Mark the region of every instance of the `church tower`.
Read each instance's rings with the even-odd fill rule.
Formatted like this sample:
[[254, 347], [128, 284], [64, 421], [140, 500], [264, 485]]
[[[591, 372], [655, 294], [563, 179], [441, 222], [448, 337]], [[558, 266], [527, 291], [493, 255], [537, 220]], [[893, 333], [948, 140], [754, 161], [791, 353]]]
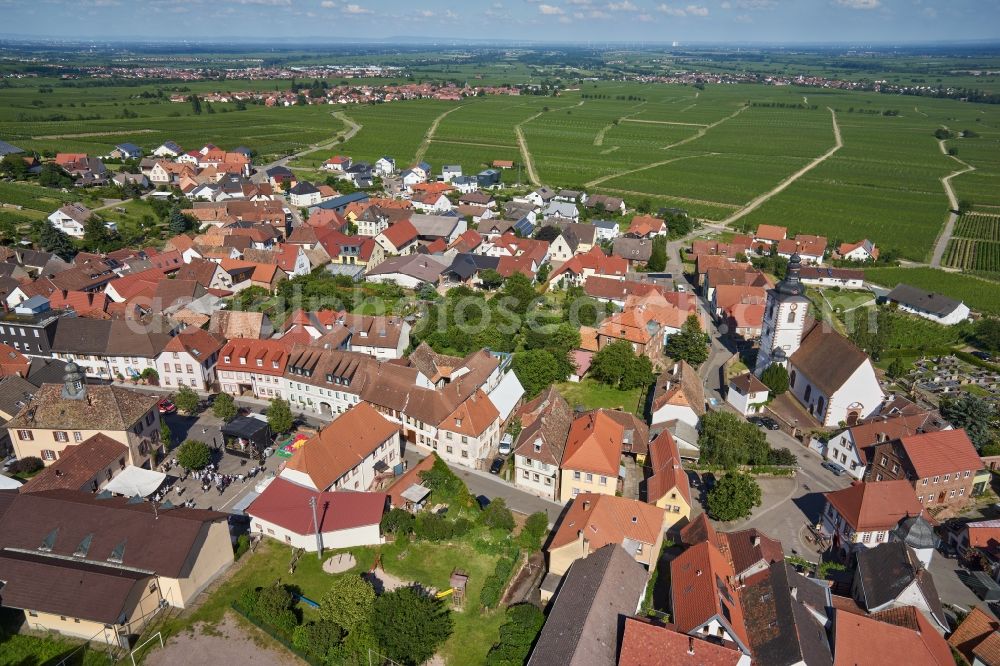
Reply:
[[797, 252], [790, 258], [786, 277], [767, 293], [760, 348], [754, 372], [758, 377], [768, 367], [774, 363], [778, 363], [786, 367], [788, 359], [798, 348], [804, 333], [809, 303], [804, 294], [805, 289], [800, 280], [801, 260]]

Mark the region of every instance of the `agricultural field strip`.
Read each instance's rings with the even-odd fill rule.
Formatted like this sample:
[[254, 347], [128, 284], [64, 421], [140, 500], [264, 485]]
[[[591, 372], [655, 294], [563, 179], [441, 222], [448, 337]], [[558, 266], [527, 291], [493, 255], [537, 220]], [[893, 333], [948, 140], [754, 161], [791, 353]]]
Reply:
[[511, 148], [516, 148], [516, 146], [496, 144], [472, 142], [454, 140], [436, 139], [431, 139], [431, 143], [440, 144], [445, 144], [460, 145], [481, 147], [500, 148], [508, 149]]
[[[586, 183], [586, 187], [594, 187], [602, 183], [619, 177], [665, 165], [684, 158], [674, 158], [663, 161], [659, 161], [636, 168], [606, 175]], [[664, 150], [676, 147], [690, 142], [702, 137], [706, 132], [722, 123], [735, 117], [750, 107], [743, 104], [733, 113], [711, 124], [700, 128], [696, 133], [691, 136], [664, 147]], [[695, 155], [690, 157], [699, 157], [705, 155]], [[705, 153], [709, 155], [717, 153]]]
[[[610, 123], [602, 128], [595, 137], [593, 143], [594, 146], [603, 146], [606, 133], [615, 127], [619, 123], [628, 120], [630, 116], [639, 113], [639, 111], [635, 111], [634, 113], [617, 118], [617, 122]], [[642, 102], [633, 108], [639, 108], [646, 104], [646, 102]]]
[[955, 212], [958, 208], [958, 201], [951, 183], [951, 179], [964, 173], [975, 171], [975, 167], [965, 162], [954, 155], [949, 155], [944, 138], [938, 141], [939, 148], [942, 154], [954, 160], [965, 167], [949, 174], [940, 179], [946, 193], [950, 207], [947, 220], [935, 244], [930, 265], [935, 268], [940, 266], [954, 229], [958, 217]]
[[[546, 111], [542, 110], [526, 119], [514, 126], [515, 131], [522, 156], [522, 160], [526, 169], [529, 181], [536, 186], [540, 186], [540, 181], [535, 170], [535, 167], [523, 133], [522, 126], [540, 116]], [[572, 108], [578, 107], [584, 105], [584, 100], [582, 100]]]
[[421, 144], [418, 149], [414, 159], [415, 164], [421, 162], [427, 151], [441, 121], [450, 114], [466, 106], [463, 104], [454, 107], [445, 111], [436, 117], [428, 129]]
[[827, 107], [831, 115], [832, 125], [836, 144], [820, 156], [782, 181], [773, 189], [755, 198], [744, 207], [725, 220], [723, 220], [723, 224], [728, 225], [740, 219], [755, 210], [767, 201], [784, 190], [801, 177], [822, 163], [842, 148], [844, 144], [837, 120], [836, 113], [833, 108]]
[[669, 121], [661, 121], [638, 119], [623, 117], [622, 122], [653, 124], [676, 125], [698, 127], [708, 127], [708, 125], [701, 123], [692, 123]]
[[[642, 192], [630, 190], [602, 187], [601, 191], [612, 192], [618, 194], [637, 196], [641, 197], [658, 196], [684, 202], [727, 208], [728, 209], [738, 209], [741, 205], [693, 198], [675, 195], [653, 195], [648, 192]], [[683, 158], [675, 158], [678, 160]]]
[[158, 133], [162, 131], [147, 128], [141, 129], [122, 131], [115, 131], [97, 132], [73, 134], [49, 135], [40, 135], [32, 136], [31, 139], [38, 140], [52, 140], [76, 138], [81, 138], [124, 135]]

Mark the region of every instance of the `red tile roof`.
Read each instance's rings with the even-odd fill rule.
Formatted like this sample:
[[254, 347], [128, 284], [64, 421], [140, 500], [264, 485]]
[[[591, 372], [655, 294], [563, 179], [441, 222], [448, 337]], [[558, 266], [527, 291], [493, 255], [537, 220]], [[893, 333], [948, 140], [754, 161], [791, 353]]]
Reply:
[[679, 450], [669, 430], [664, 429], [660, 435], [649, 444], [650, 465], [654, 474], [646, 482], [647, 501], [655, 502], [663, 497], [670, 491], [675, 488], [690, 508], [691, 504], [690, 487], [688, 478], [681, 466]]
[[874, 665], [886, 663], [885, 655], [892, 655], [892, 663], [928, 666], [955, 666], [950, 650], [943, 638], [920, 613], [916, 613], [916, 620], [921, 629], [917, 631], [883, 622], [865, 616], [837, 610], [834, 619], [834, 666], [847, 666]]
[[412, 223], [408, 220], [402, 220], [390, 226], [381, 233], [397, 250], [402, 249], [417, 240], [418, 232]]
[[679, 630], [685, 633], [692, 632], [713, 619], [727, 624], [733, 635], [741, 641], [744, 646], [749, 646], [741, 605], [737, 591], [732, 584], [734, 570], [723, 554], [710, 542], [704, 541], [689, 548], [670, 563], [671, 591], [673, 618]]
[[784, 240], [787, 236], [787, 227], [764, 224], [760, 224], [754, 237], [764, 240], [777, 241]]
[[853, 482], [851, 486], [841, 490], [825, 493], [826, 499], [856, 531], [872, 531], [893, 529], [904, 517], [921, 515], [923, 508], [917, 500], [912, 484], [906, 480], [892, 480], [877, 482]]
[[625, 621], [618, 666], [737, 666], [744, 654], [734, 647], [720, 645], [686, 635], [675, 630], [672, 625], [668, 627], [660, 626], [640, 618], [628, 617]]
[[622, 442], [624, 437], [624, 427], [602, 412], [591, 412], [575, 419], [570, 428], [562, 463], [564, 469], [576, 470], [604, 475], [617, 480], [619, 472]]
[[968, 471], [975, 472], [983, 467], [983, 463], [963, 428], [925, 433], [902, 437], [900, 441], [918, 477], [922, 479], [944, 474]]
[[298, 471], [308, 475], [317, 489], [327, 490], [344, 475], [359, 465], [382, 444], [388, 441], [391, 446], [398, 446], [399, 425], [389, 421], [365, 401], [355, 405], [324, 428], [294, 453], [286, 465], [286, 469]]
[[985, 612], [978, 606], [974, 606], [966, 617], [950, 636], [947, 642], [964, 656], [970, 664], [973, 660], [973, 649], [1000, 628], [1000, 623]]
[[217, 365], [217, 369], [279, 376], [283, 375], [289, 356], [290, 344], [280, 339], [261, 340], [248, 338], [240, 338], [229, 341], [223, 348]]
[[325, 533], [379, 524], [385, 508], [387, 495], [383, 493], [358, 492], [352, 491], [320, 492], [296, 484], [277, 476], [246, 511], [251, 516], [276, 525], [300, 535], [314, 535], [313, 514], [309, 501], [315, 497], [320, 526], [320, 531]]
[[621, 545], [626, 538], [649, 545], [655, 545], [663, 529], [664, 509], [629, 498], [593, 493], [580, 493], [574, 498], [547, 548], [549, 552], [577, 541], [581, 535], [589, 541], [591, 552], [611, 543]]

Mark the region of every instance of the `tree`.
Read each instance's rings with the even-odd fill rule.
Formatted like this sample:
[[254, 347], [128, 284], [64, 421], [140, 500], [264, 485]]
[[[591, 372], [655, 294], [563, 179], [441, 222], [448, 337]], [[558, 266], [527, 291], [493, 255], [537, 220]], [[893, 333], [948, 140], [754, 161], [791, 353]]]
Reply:
[[376, 594], [371, 584], [358, 575], [347, 575], [335, 579], [321, 600], [319, 614], [322, 619], [336, 624], [342, 627], [349, 633], [360, 630], [368, 631], [376, 599]]
[[383, 533], [390, 533], [398, 535], [407, 535], [413, 532], [415, 520], [414, 515], [403, 509], [397, 508], [393, 508], [383, 516], [380, 522], [380, 528]]
[[905, 376], [907, 367], [900, 356], [893, 359], [893, 360], [887, 368], [886, 371], [887, 376], [892, 379], [896, 379]]
[[960, 398], [942, 401], [940, 408], [941, 415], [957, 429], [964, 429], [978, 451], [995, 439], [994, 429], [997, 418], [997, 411], [986, 399], [966, 393]]
[[653, 239], [650, 257], [646, 264], [649, 271], [662, 271], [666, 268], [667, 260], [667, 252], [666, 248], [667, 242], [666, 237], [662, 236], [658, 236]]
[[168, 424], [165, 420], [161, 420], [160, 431], [160, 439], [166, 450], [171, 450], [173, 443], [173, 438], [172, 433]]
[[503, 498], [496, 498], [487, 505], [485, 509], [481, 512], [480, 519], [483, 524], [492, 529], [500, 529], [506, 531], [513, 531], [515, 524], [512, 513]]
[[764, 434], [758, 427], [729, 412], [719, 411], [710, 411], [703, 417], [699, 439], [700, 458], [702, 462], [713, 465], [719, 465], [727, 469], [735, 469], [742, 465], [758, 465], [767, 464], [770, 450]]
[[75, 255], [76, 249], [72, 241], [67, 234], [54, 227], [46, 221], [42, 221], [38, 241], [42, 248], [57, 255], [62, 259], [67, 261]]
[[277, 434], [286, 433], [292, 430], [294, 421], [290, 406], [288, 402], [281, 398], [274, 398], [271, 401], [267, 411], [268, 423], [273, 433]]
[[191, 470], [200, 470], [206, 467], [211, 461], [211, 451], [209, 447], [206, 443], [196, 440], [187, 440], [178, 448], [176, 456], [178, 462], [184, 469]]
[[74, 180], [63, 169], [54, 163], [50, 162], [46, 162], [41, 166], [39, 174], [39, 183], [41, 186], [58, 188], [72, 187]]
[[531, 305], [538, 296], [532, 283], [532, 280], [520, 273], [516, 273], [505, 280], [501, 295], [510, 302], [512, 312], [522, 316], [526, 314]]
[[498, 288], [504, 284], [504, 278], [495, 269], [486, 269], [479, 274], [483, 289], [492, 290]]
[[408, 666], [416, 666], [430, 659], [451, 634], [453, 629], [453, 621], [443, 601], [427, 595], [417, 587], [404, 587], [381, 595], [376, 601], [373, 618], [375, 636], [386, 655], [395, 661]]
[[536, 272], [536, 280], [539, 284], [543, 284], [547, 282], [549, 274], [550, 274], [552, 267], [550, 263], [546, 262], [541, 265]]
[[17, 180], [24, 180], [28, 175], [28, 167], [22, 154], [12, 154], [4, 155], [4, 157], [0, 162], [0, 173]]
[[687, 318], [679, 332], [670, 336], [667, 342], [665, 350], [666, 355], [676, 360], [682, 360], [694, 367], [698, 367], [708, 358], [710, 337], [702, 331], [700, 322], [697, 316], [692, 314]]
[[201, 105], [201, 100], [197, 95], [193, 94], [189, 96], [188, 100], [191, 104], [193, 113], [196, 115], [200, 115], [202, 110]]
[[591, 376], [609, 386], [622, 390], [629, 390], [649, 385], [653, 379], [652, 365], [648, 357], [635, 355], [631, 343], [625, 340], [619, 340], [606, 345], [593, 356], [590, 369]]
[[542, 227], [535, 235], [536, 239], [551, 243], [561, 234], [559, 227], [552, 225], [547, 225]]
[[169, 215], [169, 220], [168, 224], [170, 232], [176, 235], [184, 234], [192, 225], [189, 217], [183, 214], [179, 205], [176, 205], [171, 208]]
[[761, 382], [768, 387], [772, 396], [775, 397], [782, 394], [788, 390], [789, 386], [789, 375], [786, 368], [782, 365], [778, 364], [773, 364], [764, 370], [760, 378]]
[[975, 338], [978, 344], [991, 351], [1000, 351], [1000, 318], [992, 317], [983, 317], [975, 324], [974, 333]]
[[961, 215], [968, 213], [974, 207], [974, 203], [970, 200], [964, 199], [958, 200], [958, 208], [956, 212]]
[[173, 402], [178, 409], [188, 414], [192, 414], [197, 410], [200, 403], [200, 399], [198, 395], [194, 390], [187, 386], [181, 386], [173, 397]]
[[83, 242], [86, 248], [93, 251], [98, 252], [102, 251], [109, 242], [111, 237], [108, 229], [103, 219], [92, 213], [84, 223], [84, 231]]
[[750, 516], [754, 507], [761, 506], [761, 489], [757, 482], [747, 474], [741, 473], [727, 473], [708, 494], [707, 506], [709, 515], [714, 519], [724, 521], [731, 521]]
[[299, 651], [308, 655], [321, 662], [329, 664], [338, 663], [335, 650], [341, 643], [345, 634], [343, 628], [333, 622], [325, 621], [309, 622], [296, 627], [292, 635], [292, 645]]
[[487, 666], [520, 666], [525, 663], [535, 640], [540, 632], [545, 620], [544, 614], [535, 605], [528, 603], [523, 603], [508, 607], [506, 611], [506, 621], [499, 629], [499, 640], [491, 649], [487, 656], [486, 661]]
[[220, 393], [215, 398], [212, 405], [213, 414], [225, 422], [229, 422], [237, 415], [238, 411], [232, 396], [226, 393]]
[[538, 349], [514, 353], [512, 367], [514, 372], [524, 389], [528, 398], [533, 397], [552, 384], [566, 379], [566, 375], [562, 373], [559, 362], [550, 351], [543, 349]]

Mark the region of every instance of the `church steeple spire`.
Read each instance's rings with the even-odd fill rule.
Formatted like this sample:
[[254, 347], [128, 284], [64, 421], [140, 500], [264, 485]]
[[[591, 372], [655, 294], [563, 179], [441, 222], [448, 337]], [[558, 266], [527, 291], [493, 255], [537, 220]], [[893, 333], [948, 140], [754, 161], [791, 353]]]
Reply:
[[787, 295], [803, 295], [804, 289], [800, 279], [801, 261], [800, 255], [796, 251], [790, 258], [787, 268], [786, 277], [777, 284], [776, 288], [779, 293]]
[[81, 400], [85, 397], [86, 393], [85, 379], [84, 374], [75, 362], [71, 361], [65, 365], [65, 372], [63, 382], [62, 397], [68, 399]]

